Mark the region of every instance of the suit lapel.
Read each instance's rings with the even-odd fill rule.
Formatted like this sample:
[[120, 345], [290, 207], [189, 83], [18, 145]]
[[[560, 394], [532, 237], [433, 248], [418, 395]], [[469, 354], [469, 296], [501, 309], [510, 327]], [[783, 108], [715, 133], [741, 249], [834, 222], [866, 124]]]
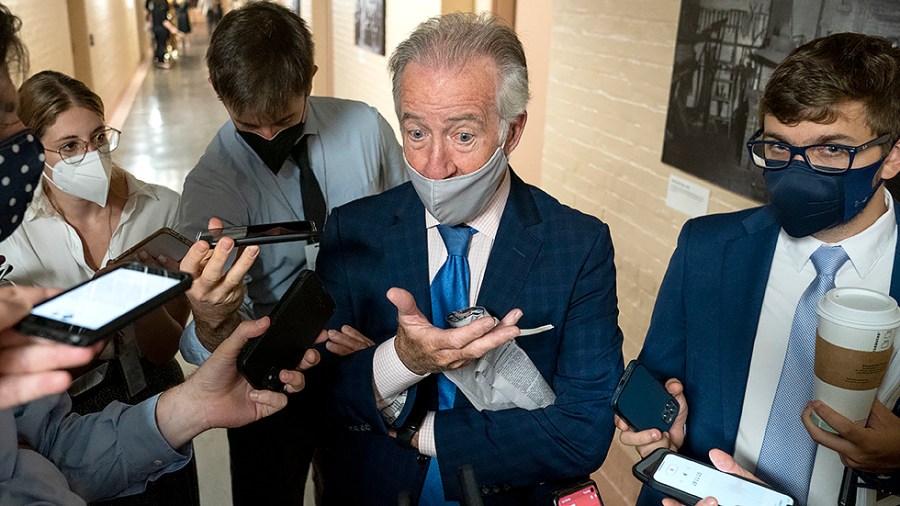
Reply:
[[541, 218], [533, 198], [526, 184], [510, 169], [511, 182], [509, 195], [491, 251], [478, 298], [478, 304], [483, 306], [500, 319], [512, 308], [517, 296], [528, 279], [528, 274], [543, 242], [528, 229], [533, 226], [541, 223]]
[[758, 323], [778, 235], [780, 229], [768, 208], [763, 208], [744, 219], [743, 223], [746, 233], [728, 242], [725, 248], [724, 260], [722, 266], [721, 297], [718, 303], [721, 317], [717, 334], [713, 339], [718, 341], [711, 346], [710, 350], [720, 350], [721, 360], [708, 360], [703, 366], [720, 368], [717, 372], [721, 380], [722, 392], [721, 396], [723, 424], [727, 441], [734, 441], [739, 423]]
[[384, 236], [383, 249], [388, 255], [390, 272], [386, 273], [392, 281], [391, 286], [404, 288], [412, 294], [419, 308], [427, 318], [431, 319], [431, 308], [428, 272], [427, 232], [425, 226], [425, 210], [411, 185], [407, 185], [396, 209], [392, 226]]

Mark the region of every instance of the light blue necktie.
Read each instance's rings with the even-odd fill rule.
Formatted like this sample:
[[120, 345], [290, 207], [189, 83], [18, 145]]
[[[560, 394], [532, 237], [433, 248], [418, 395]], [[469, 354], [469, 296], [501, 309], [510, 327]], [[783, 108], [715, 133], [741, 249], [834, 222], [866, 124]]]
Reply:
[[811, 259], [817, 274], [800, 298], [795, 312], [785, 358], [765, 432], [755, 474], [762, 480], [794, 497], [800, 506], [806, 503], [817, 446], [809, 435], [801, 421], [801, 416], [806, 404], [813, 396], [813, 377], [816, 331], [817, 323], [816, 304], [831, 289], [835, 287], [835, 274], [849, 258], [842, 247], [822, 245], [812, 254]]
[[[439, 328], [447, 328], [446, 317], [450, 312], [468, 307], [470, 283], [470, 271], [467, 257], [470, 240], [476, 231], [469, 226], [456, 226], [438, 225], [438, 230], [445, 244], [448, 254], [447, 259], [435, 276], [431, 286], [432, 318], [434, 325]], [[431, 458], [419, 502], [419, 506], [458, 505], [459, 503], [445, 501], [443, 493], [443, 486], [437, 458]], [[449, 409], [453, 407], [457, 387], [442, 374], [438, 374], [437, 379], [439, 402], [439, 410]]]

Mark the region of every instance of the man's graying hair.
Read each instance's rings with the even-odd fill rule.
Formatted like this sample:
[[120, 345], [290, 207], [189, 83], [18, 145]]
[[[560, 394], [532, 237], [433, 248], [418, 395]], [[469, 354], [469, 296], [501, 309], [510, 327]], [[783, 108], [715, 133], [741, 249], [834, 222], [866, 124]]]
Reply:
[[457, 12], [432, 18], [420, 24], [410, 37], [398, 45], [389, 62], [389, 68], [392, 75], [393, 96], [396, 112], [400, 115], [400, 86], [405, 69], [412, 62], [431, 68], [448, 69], [463, 67], [478, 57], [489, 57], [496, 63], [498, 70], [498, 80], [496, 103], [497, 112], [501, 119], [501, 132], [505, 135], [508, 125], [524, 112], [530, 96], [526, 60], [523, 47], [515, 32], [498, 19], [488, 14], [461, 13]]

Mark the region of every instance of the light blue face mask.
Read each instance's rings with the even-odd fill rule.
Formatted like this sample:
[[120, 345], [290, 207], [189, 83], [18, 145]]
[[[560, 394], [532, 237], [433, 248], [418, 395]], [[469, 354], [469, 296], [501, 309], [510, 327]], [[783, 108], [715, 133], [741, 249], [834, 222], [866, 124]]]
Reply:
[[411, 181], [425, 208], [442, 224], [453, 226], [468, 222], [482, 212], [497, 189], [508, 167], [508, 159], [500, 146], [483, 166], [472, 173], [439, 180], [427, 178], [414, 169], [404, 155], [404, 162]]

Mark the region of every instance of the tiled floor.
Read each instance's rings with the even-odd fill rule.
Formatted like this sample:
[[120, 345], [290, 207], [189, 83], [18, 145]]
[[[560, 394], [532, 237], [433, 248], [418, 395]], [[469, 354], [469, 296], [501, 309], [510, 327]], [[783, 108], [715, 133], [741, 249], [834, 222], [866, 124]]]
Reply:
[[[207, 74], [204, 59], [208, 39], [203, 25], [191, 35], [192, 43], [179, 57], [172, 69], [143, 68], [138, 72], [134, 99], [121, 126], [122, 133], [120, 145], [113, 155], [116, 162], [142, 180], [166, 186], [181, 193], [184, 178], [204, 151], [206, 145], [227, 118], [227, 114], [219, 102], [206, 78]], [[214, 430], [197, 437], [194, 446], [197, 459], [202, 505], [226, 505], [231, 503], [228, 449], [225, 430]], [[187, 375], [196, 367], [181, 362]]]
[[[120, 111], [109, 111], [110, 123], [122, 129], [121, 144], [113, 155], [118, 164], [144, 181], [161, 184], [181, 193], [184, 178], [205, 150], [206, 146], [228, 116], [208, 82], [204, 57], [208, 42], [205, 27], [201, 23], [191, 35], [191, 45], [182, 52], [172, 69], [142, 68], [135, 77], [131, 90], [134, 100], [121, 106]], [[231, 505], [229, 462], [225, 430], [214, 430], [201, 435], [195, 441], [202, 505]], [[196, 367], [182, 362], [186, 375]], [[306, 504], [314, 504], [308, 497]]]

